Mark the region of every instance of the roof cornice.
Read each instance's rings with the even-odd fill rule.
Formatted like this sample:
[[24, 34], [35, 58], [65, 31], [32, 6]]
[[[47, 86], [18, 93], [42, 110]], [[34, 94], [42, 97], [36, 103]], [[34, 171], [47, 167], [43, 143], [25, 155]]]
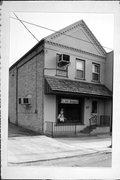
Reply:
[[89, 36], [94, 43], [96, 45], [103, 55], [104, 56], [106, 56], [106, 52], [102, 46], [96, 38], [92, 32], [88, 27], [84, 21], [83, 20], [79, 20], [81, 21], [75, 22], [75, 23], [64, 28], [52, 34], [45, 38], [47, 40], [54, 40], [56, 38], [61, 37], [59, 36], [64, 35], [70, 31], [79, 27], [80, 26], [82, 27]]
[[45, 43], [55, 46], [61, 47], [65, 49], [67, 49], [81, 53], [86, 54], [91, 56], [98, 57], [103, 59], [107, 59], [105, 58], [107, 57], [98, 55], [85, 51], [84, 51], [80, 49], [75, 48], [68, 46], [58, 43], [51, 41], [45, 40]]
[[65, 28], [55, 33], [51, 38], [52, 39], [54, 39], [60, 36], [61, 35], [63, 35], [68, 32], [79, 27], [80, 25], [81, 27], [81, 20], [80, 22], [68, 28], [68, 27]]
[[83, 20], [82, 21], [81, 25], [84, 29], [89, 35], [93, 41], [98, 47], [99, 48], [100, 48], [104, 56], [105, 54], [106, 56], [106, 52], [101, 45], [94, 35], [88, 27]]

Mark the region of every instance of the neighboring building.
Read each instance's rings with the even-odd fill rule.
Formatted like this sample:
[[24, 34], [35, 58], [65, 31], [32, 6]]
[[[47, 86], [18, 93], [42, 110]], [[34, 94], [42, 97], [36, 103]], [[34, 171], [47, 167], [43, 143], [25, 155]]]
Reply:
[[[81, 20], [43, 39], [37, 44], [18, 61], [10, 67], [9, 97], [9, 121], [42, 134], [57, 135], [71, 135], [74, 133], [88, 133], [88, 130], [94, 133], [102, 133], [109, 132], [112, 112], [112, 84], [113, 52], [107, 54], [103, 48], [87, 26], [83, 20]], [[93, 130], [92, 127], [96, 122], [99, 127]], [[91, 122], [91, 129], [89, 127]]]

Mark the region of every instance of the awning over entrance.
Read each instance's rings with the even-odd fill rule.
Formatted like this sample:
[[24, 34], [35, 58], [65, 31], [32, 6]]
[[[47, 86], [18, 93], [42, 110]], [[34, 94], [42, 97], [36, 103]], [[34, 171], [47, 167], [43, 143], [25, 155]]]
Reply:
[[45, 93], [48, 94], [67, 94], [78, 95], [100, 97], [104, 98], [108, 98], [112, 97], [112, 92], [104, 85], [98, 84], [88, 83], [67, 79], [63, 79], [56, 77], [46, 76], [45, 79]]

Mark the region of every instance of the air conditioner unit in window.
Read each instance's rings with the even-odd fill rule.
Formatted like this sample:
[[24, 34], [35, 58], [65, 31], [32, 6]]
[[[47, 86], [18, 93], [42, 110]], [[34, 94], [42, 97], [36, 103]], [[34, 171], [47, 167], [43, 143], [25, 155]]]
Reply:
[[30, 102], [30, 98], [19, 98], [19, 104], [28, 105], [32, 104]]
[[23, 104], [28, 105], [30, 105], [30, 98], [23, 98]]
[[58, 67], [62, 67], [70, 64], [70, 56], [65, 54], [59, 54], [57, 60]]

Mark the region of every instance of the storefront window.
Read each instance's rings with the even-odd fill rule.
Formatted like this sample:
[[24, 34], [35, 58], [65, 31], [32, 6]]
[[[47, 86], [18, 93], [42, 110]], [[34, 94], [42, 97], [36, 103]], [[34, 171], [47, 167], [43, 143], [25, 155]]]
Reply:
[[57, 122], [60, 123], [82, 123], [82, 116], [81, 118], [82, 111], [81, 104], [79, 99], [63, 98], [58, 98], [58, 111]]

